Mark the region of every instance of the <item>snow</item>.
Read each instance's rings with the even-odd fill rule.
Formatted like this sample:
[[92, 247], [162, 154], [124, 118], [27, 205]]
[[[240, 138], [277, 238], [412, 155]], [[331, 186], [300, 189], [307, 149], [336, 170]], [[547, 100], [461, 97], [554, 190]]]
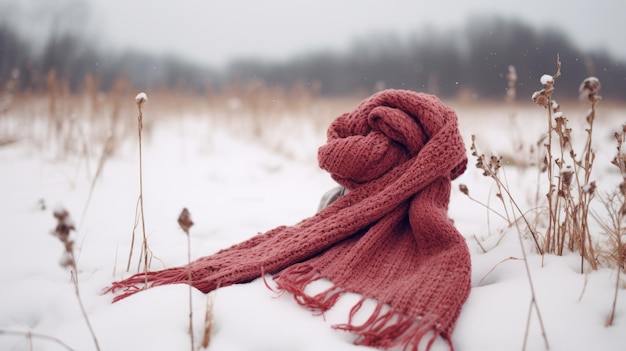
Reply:
[[146, 101], [148, 100], [147, 95], [145, 92], [141, 92], [136, 95], [135, 100], [137, 103], [142, 104]]
[[552, 75], [544, 74], [540, 79], [540, 83], [545, 86], [548, 84], [552, 84], [554, 81], [554, 79]]
[[[83, 214], [92, 180], [81, 154], [56, 161], [45, 149], [38, 149], [25, 140], [0, 147], [0, 226], [3, 243], [0, 247], [0, 330], [36, 333], [55, 337], [76, 350], [95, 350], [77, 301], [68, 271], [57, 264], [65, 248], [49, 232], [56, 226], [52, 210], [62, 205], [74, 218], [83, 218], [74, 233], [80, 293], [102, 350], [189, 350], [187, 285], [164, 286], [144, 291], [112, 305], [112, 296], [100, 293], [110, 283], [137, 271], [137, 250], [129, 273], [125, 272], [139, 188], [137, 141], [130, 137], [106, 163], [97, 182], [87, 212]], [[324, 133], [301, 119], [284, 119], [273, 124], [274, 133], [264, 142], [226, 124], [207, 122], [206, 116], [187, 115], [155, 122], [143, 141], [145, 223], [149, 244], [154, 254], [152, 269], [177, 266], [187, 263], [187, 238], [176, 221], [181, 209], [188, 208], [195, 224], [190, 230], [192, 259], [207, 255], [282, 224], [290, 225], [313, 214], [323, 193], [336, 185], [316, 164], [317, 147], [324, 142]], [[529, 284], [516, 231], [505, 227], [496, 217], [461, 193], [458, 184], [466, 184], [473, 197], [497, 207], [492, 183], [475, 168], [471, 156], [468, 171], [455, 182], [449, 212], [459, 231], [465, 235], [472, 254], [472, 292], [462, 311], [452, 338], [457, 351], [522, 350], [531, 299]], [[289, 294], [276, 295], [259, 279], [250, 283], [224, 287], [208, 295], [192, 290], [195, 341], [201, 341], [204, 312], [208, 298], [214, 301], [215, 325], [209, 350], [229, 351], [288, 350], [308, 351], [323, 350], [354, 351], [369, 349], [352, 344], [353, 336], [330, 328], [334, 324], [344, 323], [353, 304], [360, 298], [355, 294], [348, 294], [325, 316], [316, 316], [298, 305]], [[524, 243], [538, 304], [551, 350], [623, 350], [626, 340], [626, 289], [619, 289], [615, 325], [605, 327], [613, 299], [617, 272], [613, 267], [580, 273], [580, 257], [575, 254], [538, 256], [533, 250], [533, 242], [526, 238]], [[503, 110], [459, 110], [461, 131], [467, 142], [476, 133], [479, 150], [497, 150], [504, 158], [507, 179], [513, 193], [523, 203], [534, 194], [537, 176], [536, 171], [506, 165], [508, 155], [515, 155], [513, 137], [522, 123], [524, 143], [533, 144], [541, 134], [546, 111], [536, 108], [520, 113], [522, 120], [502, 118]], [[622, 179], [609, 163], [615, 148], [611, 130], [620, 126], [606, 124], [593, 128], [600, 134], [596, 170], [603, 178], [599, 185], [607, 192]], [[42, 338], [0, 334], [0, 350], [66, 350], [61, 344]], [[527, 350], [546, 350], [535, 311], [530, 316]], [[444, 343], [437, 343], [433, 350], [446, 350]], [[94, 158], [89, 169], [94, 170], [98, 158]], [[603, 121], [617, 121], [612, 114]]]
[[536, 91], [531, 95], [531, 99], [534, 100], [538, 97], [540, 93], [539, 91]]

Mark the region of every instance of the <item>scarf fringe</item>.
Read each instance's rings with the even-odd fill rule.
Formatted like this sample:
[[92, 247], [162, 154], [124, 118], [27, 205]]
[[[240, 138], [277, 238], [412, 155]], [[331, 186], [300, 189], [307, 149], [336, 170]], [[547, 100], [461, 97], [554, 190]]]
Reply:
[[[431, 348], [438, 336], [442, 337], [453, 351], [453, 347], [449, 333], [435, 322], [425, 317], [414, 318], [394, 309], [388, 309], [389, 305], [382, 302], [378, 302], [368, 318], [361, 324], [356, 324], [354, 320], [356, 316], [362, 308], [364, 303], [370, 297], [364, 296], [350, 309], [347, 323], [331, 326], [335, 329], [349, 332], [357, 336], [353, 344], [386, 349], [399, 346], [404, 350], [417, 351], [422, 341], [426, 342], [426, 351]], [[312, 311], [316, 315], [322, 315], [336, 304], [340, 297], [349, 291], [336, 285], [312, 296], [304, 292], [308, 285], [325, 277], [311, 265], [305, 264], [297, 264], [289, 267], [276, 274], [274, 278], [278, 290], [272, 289], [265, 279], [265, 271], [263, 267], [261, 276], [267, 288], [279, 294], [287, 291], [293, 295], [298, 304]], [[113, 298], [114, 303], [147, 288], [156, 286], [179, 283], [189, 283], [187, 270], [179, 267], [155, 272], [139, 273], [113, 284], [104, 291], [104, 293], [113, 293], [119, 290], [124, 292]], [[200, 281], [195, 281], [193, 286], [202, 285]]]
[[280, 292], [287, 291], [292, 293], [298, 304], [312, 311], [317, 315], [321, 315], [328, 310], [333, 307], [338, 300], [347, 291], [335, 286], [313, 296], [308, 295], [305, 291], [306, 286], [312, 282], [320, 280], [324, 277], [310, 265], [299, 264], [288, 267], [273, 277]]
[[[114, 293], [120, 290], [123, 292], [113, 298], [113, 302], [117, 302], [142, 290], [157, 286], [178, 283], [189, 283], [188, 269], [178, 267], [162, 270], [135, 274], [123, 280], [117, 282], [113, 282], [112, 285], [103, 290], [103, 294]], [[192, 284], [197, 287], [197, 284]]]
[[[454, 350], [451, 339], [450, 334], [433, 320], [423, 317], [414, 318], [394, 309], [388, 309], [389, 305], [383, 302], [378, 302], [367, 320], [361, 324], [355, 324], [354, 318], [361, 309], [364, 303], [369, 297], [363, 296], [350, 310], [347, 323], [331, 326], [335, 329], [349, 332], [357, 336], [353, 344], [387, 349], [399, 346], [404, 350], [417, 351], [419, 346], [423, 348], [422, 341], [426, 341], [425, 350], [430, 350], [438, 336], [442, 337], [448, 345], [451, 351]], [[317, 315], [322, 315], [336, 304], [340, 297], [349, 291], [335, 285], [328, 289], [313, 296], [308, 295], [304, 290], [309, 284], [325, 277], [310, 265], [300, 264], [291, 266], [277, 274], [274, 279], [280, 292], [290, 292], [298, 303], [312, 311]]]

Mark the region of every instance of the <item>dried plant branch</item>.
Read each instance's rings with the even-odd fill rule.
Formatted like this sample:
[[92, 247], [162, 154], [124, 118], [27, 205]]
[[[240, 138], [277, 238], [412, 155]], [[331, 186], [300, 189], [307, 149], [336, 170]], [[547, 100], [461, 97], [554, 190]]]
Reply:
[[193, 319], [192, 287], [192, 277], [191, 256], [191, 252], [190, 235], [189, 231], [193, 224], [190, 213], [187, 208], [183, 208], [178, 218], [178, 223], [181, 228], [185, 233], [187, 238], [187, 253], [188, 263], [187, 267], [188, 273], [188, 288], [189, 294], [188, 298], [189, 302], [189, 330], [191, 345], [191, 351], [194, 351], [195, 342], [194, 342]]
[[617, 304], [617, 300], [620, 284], [622, 270], [626, 271], [626, 244], [623, 239], [626, 235], [626, 155], [623, 144], [626, 139], [626, 125], [622, 125], [621, 131], [614, 134], [617, 144], [617, 152], [611, 163], [618, 168], [622, 177], [622, 181], [616, 191], [604, 198], [601, 197], [601, 201], [608, 213], [609, 221], [603, 220], [594, 211], [592, 214], [594, 218], [608, 236], [611, 247], [609, 249], [609, 257], [613, 260], [616, 267], [616, 274], [615, 289], [611, 308], [611, 312], [606, 321], [606, 326], [611, 326], [614, 322]]
[[143, 113], [142, 112], [142, 108], [147, 100], [147, 95], [144, 93], [139, 93], [135, 98], [136, 103], [138, 110], [138, 122], [139, 156], [139, 197], [141, 217], [142, 226], [143, 242], [142, 251], [144, 264], [145, 284], [147, 287], [147, 278], [149, 254], [147, 239], [145, 228], [145, 218], [143, 196], [143, 171], [142, 148]]
[[[584, 272], [585, 260], [593, 270], [597, 269], [596, 256], [592, 241], [588, 222], [590, 205], [595, 195], [596, 183], [590, 179], [595, 153], [592, 147], [593, 123], [595, 119], [595, 105], [601, 98], [596, 94], [600, 88], [600, 83], [596, 78], [592, 77], [586, 79], [581, 86], [580, 93], [591, 101], [592, 105], [591, 111], [587, 117], [588, 126], [586, 142], [582, 152], [582, 156], [579, 160], [572, 145], [571, 128], [567, 126], [568, 121], [560, 110], [560, 106], [552, 97], [555, 80], [560, 76], [561, 66], [560, 59], [557, 55], [557, 72], [553, 75], [544, 75], [541, 79], [543, 89], [534, 93], [532, 97], [536, 104], [548, 110], [548, 128], [545, 146], [546, 152], [543, 166], [547, 173], [549, 188], [546, 195], [548, 203], [548, 226], [543, 243], [545, 252], [562, 255], [566, 248], [572, 251], [577, 250], [581, 256], [581, 263], [580, 272]], [[566, 162], [565, 157], [569, 157], [570, 161]], [[558, 149], [552, 149], [558, 145]]]
[[520, 260], [520, 258], [515, 257], [511, 256], [501, 260], [488, 271], [480, 280], [477, 285], [477, 286], [481, 286], [483, 281], [501, 264], [508, 261], [513, 260]]
[[469, 194], [469, 188], [464, 184], [460, 184], [458, 189], [472, 201], [482, 206], [502, 219], [510, 223], [510, 219], [506, 217], [500, 213], [495, 210], [491, 207], [476, 199]]
[[518, 237], [522, 254], [530, 290], [531, 292], [531, 302], [529, 307], [529, 311], [526, 328], [524, 341], [523, 345], [522, 350], [526, 350], [526, 344], [528, 336], [530, 323], [531, 314], [533, 307], [537, 314], [537, 318], [539, 322], [542, 335], [546, 349], [548, 350], [550, 349], [545, 328], [537, 300], [534, 286], [526, 252], [524, 249], [522, 236], [520, 231], [518, 222], [515, 223], [518, 228]]
[[[505, 183], [499, 178], [499, 171], [501, 168], [501, 157], [494, 154], [487, 159], [484, 154], [479, 154], [475, 143], [476, 139], [475, 135], [472, 135], [471, 140], [472, 142], [470, 148], [473, 156], [477, 158], [476, 167], [483, 171], [483, 175], [493, 179], [499, 191], [499, 193], [495, 195], [501, 200], [505, 208], [507, 207], [504, 201], [503, 193], [507, 195], [509, 201], [514, 209], [520, 214], [521, 218], [525, 223], [535, 243], [537, 251], [542, 255], [544, 254], [534, 229], [526, 217], [525, 212], [521, 210], [521, 209], [513, 197]], [[506, 217], [510, 225], [515, 224], [517, 225], [518, 220], [511, 220], [507, 211]]]
[[[207, 295], [206, 305], [205, 312], [204, 329], [203, 338], [201, 345], [204, 349], [208, 348], [210, 343], [212, 333], [215, 323], [213, 311], [215, 300], [214, 302], [216, 291], [217, 289]], [[219, 283], [217, 287], [219, 289]]]
[[[539, 243], [535, 232], [525, 215], [513, 197], [505, 183], [500, 179], [499, 172], [501, 168], [501, 156], [493, 155], [487, 159], [484, 154], [479, 154], [475, 143], [476, 137], [472, 135], [470, 150], [477, 161], [475, 167], [483, 171], [483, 175], [492, 179], [497, 185], [499, 192], [496, 196], [501, 200], [506, 209], [506, 203], [504, 199], [504, 194], [506, 194], [507, 198], [513, 209], [517, 211], [534, 239], [535, 246], [538, 252], [543, 256], [543, 251]], [[531, 294], [531, 299], [524, 341], [522, 350], [525, 350], [528, 336], [530, 320], [533, 308], [537, 314], [537, 317], [539, 321], [542, 335], [546, 349], [550, 349], [543, 321], [537, 301], [535, 290], [526, 252], [524, 248], [521, 228], [518, 220], [510, 221], [508, 222], [515, 225], [517, 232]]]
[[147, 285], [147, 275], [151, 263], [152, 255], [151, 250], [149, 249], [145, 225], [145, 219], [143, 195], [143, 161], [142, 142], [143, 120], [143, 106], [148, 100], [146, 93], [138, 93], [135, 100], [138, 111], [138, 131], [139, 153], [139, 192], [136, 215], [132, 234], [131, 243], [127, 267], [127, 271], [129, 271], [134, 247], [134, 232], [138, 224], [137, 213], [141, 220], [143, 240], [137, 270], [140, 271], [143, 262], [143, 271], [145, 278], [146, 287]]
[[555, 198], [554, 193], [556, 187], [554, 183], [552, 164], [553, 164], [552, 148], [553, 142], [553, 133], [554, 127], [552, 123], [554, 106], [557, 105], [552, 98], [555, 80], [561, 75], [560, 69], [561, 65], [560, 57], [557, 54], [557, 72], [553, 75], [542, 75], [541, 82], [544, 88], [539, 91], [535, 92], [532, 96], [533, 101], [538, 105], [548, 110], [548, 129], [547, 140], [544, 146], [546, 150], [546, 156], [543, 163], [546, 167], [548, 182], [549, 186], [547, 196], [549, 210], [549, 216], [548, 227], [546, 233], [546, 239], [544, 242], [544, 249], [550, 253], [552, 249], [551, 244], [556, 236], [556, 229], [558, 225], [556, 213], [553, 209], [558, 207], [558, 197]]
[[83, 317], [93, 339], [96, 350], [100, 350], [99, 344], [83, 303], [80, 294], [78, 279], [78, 271], [73, 248], [74, 246], [74, 241], [69, 238], [71, 231], [75, 230], [74, 222], [72, 220], [67, 210], [63, 208], [58, 208], [54, 210], [53, 214], [57, 221], [57, 225], [55, 229], [52, 233], [55, 236], [64, 244], [65, 249], [63, 258], [60, 264], [64, 267], [69, 267], [71, 270], [71, 279], [74, 286], [74, 291], [82, 313]]
[[[584, 149], [583, 158], [581, 166], [584, 170], [584, 174], [583, 191], [579, 192], [581, 208], [581, 224], [582, 230], [581, 237], [581, 273], [583, 270], [583, 257], [587, 259], [593, 269], [597, 269], [589, 228], [588, 220], [590, 203], [594, 196], [595, 192], [595, 182], [590, 182], [590, 177], [595, 157], [595, 153], [592, 148], [593, 127], [596, 115], [596, 105], [602, 98], [597, 94], [601, 87], [599, 80], [594, 77], [584, 79], [578, 91], [591, 102], [591, 109], [586, 119], [589, 126], [586, 130], [587, 134], [587, 138]], [[588, 242], [588, 246], [586, 246], [585, 242]]]
[[473, 237], [476, 242], [484, 254], [485, 253], [488, 251], [483, 247], [483, 246], [480, 241], [475, 234], [474, 236], [473, 234]]

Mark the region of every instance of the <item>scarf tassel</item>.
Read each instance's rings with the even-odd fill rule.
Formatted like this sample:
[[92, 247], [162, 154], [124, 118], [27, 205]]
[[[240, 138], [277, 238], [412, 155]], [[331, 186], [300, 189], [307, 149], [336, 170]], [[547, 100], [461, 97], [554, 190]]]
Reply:
[[[123, 292], [113, 298], [113, 302], [117, 302], [138, 292], [153, 287], [164, 285], [182, 283], [189, 283], [189, 266], [179, 267], [171, 268], [159, 271], [151, 271], [144, 273], [137, 273], [121, 281], [115, 282], [110, 286], [103, 290], [103, 294], [114, 293], [121, 290]], [[200, 290], [207, 293], [213, 290], [217, 287], [214, 282], [210, 282], [206, 280], [196, 280], [190, 284]]]
[[[429, 350], [440, 335], [448, 345], [451, 351], [454, 350], [449, 333], [444, 330], [435, 322], [424, 317], [412, 318], [401, 312], [389, 308], [389, 305], [382, 302], [378, 302], [368, 318], [362, 324], [356, 324], [354, 320], [368, 298], [364, 296], [351, 308], [347, 323], [331, 326], [335, 329], [349, 332], [357, 336], [353, 344], [387, 349], [399, 346], [404, 350], [417, 351], [423, 341], [426, 342], [425, 350]], [[324, 278], [320, 272], [315, 270], [311, 265], [300, 264], [286, 268], [274, 277], [280, 293], [286, 291], [292, 294], [297, 302], [304, 307], [312, 311], [317, 315], [322, 315], [336, 304], [340, 297], [349, 291], [335, 285], [327, 290], [312, 296], [305, 292], [306, 287], [311, 283]]]

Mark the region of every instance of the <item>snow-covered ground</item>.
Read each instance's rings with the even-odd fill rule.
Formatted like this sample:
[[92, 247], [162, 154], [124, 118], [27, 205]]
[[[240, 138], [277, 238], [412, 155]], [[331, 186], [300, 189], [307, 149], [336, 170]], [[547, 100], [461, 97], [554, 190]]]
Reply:
[[[25, 140], [0, 147], [0, 330], [53, 336], [75, 350], [95, 350], [78, 304], [68, 270], [59, 266], [63, 246], [50, 232], [56, 224], [51, 211], [60, 204], [70, 212], [79, 228], [75, 233], [81, 296], [102, 350], [191, 350], [188, 332], [188, 286], [174, 285], [149, 289], [112, 305], [112, 295], [101, 295], [102, 289], [112, 282], [137, 271], [138, 250], [134, 255], [130, 274], [126, 270], [138, 192], [138, 154], [136, 136], [118, 144], [118, 151], [106, 162], [86, 208], [91, 181], [97, 165], [97, 157], [90, 159], [89, 167], [81, 154], [54, 161], [50, 152]], [[317, 168], [316, 151], [325, 139], [323, 130], [312, 127], [306, 118], [280, 119], [271, 125], [274, 131], [262, 141], [241, 130], [247, 127], [215, 123], [216, 116], [183, 116], [156, 122], [144, 141], [144, 194], [146, 233], [154, 256], [151, 266], [153, 270], [187, 263], [187, 239], [176, 220], [183, 207], [189, 208], [195, 224], [191, 229], [191, 259], [207, 255], [282, 224], [293, 224], [313, 214], [322, 193], [334, 185], [329, 176]], [[457, 351], [522, 350], [529, 313], [531, 295], [517, 234], [458, 191], [458, 183], [467, 184], [472, 196], [499, 208], [493, 197], [492, 183], [473, 167], [473, 158], [467, 172], [455, 182], [449, 214], [471, 248], [473, 288], [452, 336]], [[260, 278], [250, 283], [226, 287], [208, 295], [193, 291], [195, 341], [200, 343], [207, 298], [214, 301], [215, 324], [209, 351], [274, 351], [363, 350], [368, 348], [352, 345], [352, 335], [332, 329], [331, 325], [345, 322], [351, 306], [359, 299], [357, 295], [347, 295], [325, 316], [315, 316], [295, 303], [289, 294], [277, 296]], [[580, 257], [575, 254], [542, 257], [532, 253], [532, 241], [525, 240], [525, 250], [530, 253], [528, 262], [550, 350], [624, 350], [626, 346], [626, 292], [623, 281], [618, 294], [616, 318], [612, 327], [604, 327], [613, 301], [617, 271], [606, 268], [579, 274]], [[507, 109], [458, 108], [463, 136], [469, 144], [470, 134], [477, 134], [480, 149], [514, 154], [516, 141], [533, 144], [544, 129], [545, 114], [533, 105], [512, 117]], [[595, 141], [598, 152], [595, 175], [601, 191], [611, 191], [620, 178], [608, 163], [616, 149], [610, 134], [626, 120], [622, 110], [601, 111]], [[0, 350], [68, 350], [61, 343], [38, 337], [0, 334]], [[536, 193], [537, 170], [506, 167], [509, 186], [523, 204]], [[535, 311], [530, 316], [527, 350], [546, 350]], [[582, 125], [582, 116], [570, 116], [573, 129]], [[448, 349], [439, 344], [434, 349]]]

